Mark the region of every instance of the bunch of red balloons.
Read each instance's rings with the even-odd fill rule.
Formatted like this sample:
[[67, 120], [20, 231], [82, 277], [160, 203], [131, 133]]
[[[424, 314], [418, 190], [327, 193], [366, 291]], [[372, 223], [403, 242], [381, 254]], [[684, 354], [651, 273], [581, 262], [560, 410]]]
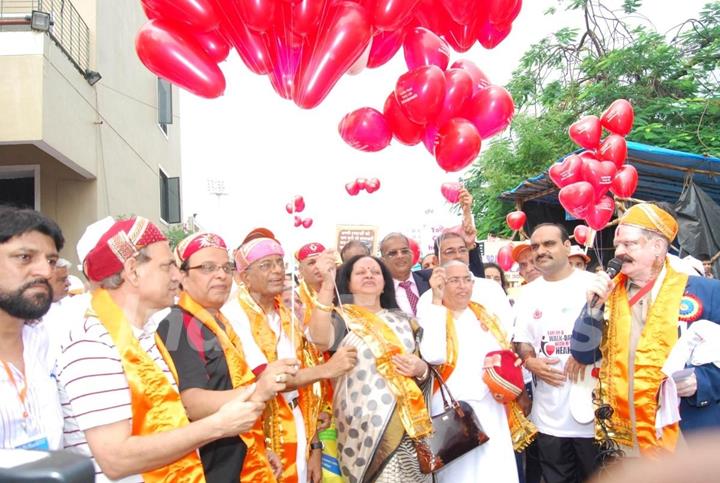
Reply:
[[373, 193], [380, 189], [381, 184], [379, 179], [375, 178], [365, 179], [367, 178], [356, 178], [355, 180], [346, 184], [345, 187], [346, 190], [350, 196], [354, 196], [358, 195], [361, 190], [365, 190], [369, 194]]
[[459, 171], [473, 162], [478, 156], [482, 141], [502, 131], [509, 125], [515, 109], [512, 97], [503, 87], [492, 85], [484, 73], [470, 60], [459, 60], [448, 67], [450, 58], [448, 42], [424, 27], [415, 27], [406, 34], [403, 47], [408, 71], [397, 79], [394, 91], [387, 97], [382, 112], [370, 107], [363, 107], [346, 115], [339, 124], [339, 133], [347, 144], [359, 150], [371, 152], [378, 151], [388, 146], [393, 136], [401, 144], [416, 145], [422, 141], [442, 169], [448, 172]]
[[141, 0], [149, 22], [143, 26], [136, 39], [136, 50], [141, 60], [153, 73], [198, 95], [210, 98], [220, 96], [225, 90], [225, 78], [217, 64], [226, 58], [232, 45], [251, 72], [266, 76], [278, 94], [305, 109], [319, 105], [344, 74], [357, 74], [366, 67], [377, 68], [389, 61], [402, 45], [407, 33], [420, 26], [442, 37], [456, 50], [464, 53], [477, 41], [487, 48], [493, 48], [509, 34], [512, 22], [521, 9], [522, 0]]
[[[632, 165], [626, 164], [627, 154], [627, 146], [625, 136], [631, 131], [634, 118], [632, 105], [626, 100], [620, 99], [613, 102], [599, 118], [593, 115], [585, 116], [570, 126], [569, 131], [570, 138], [586, 151], [568, 156], [561, 162], [550, 167], [549, 176], [560, 189], [558, 196], [560, 202], [567, 212], [576, 218], [585, 220], [589, 226], [595, 230], [602, 230], [613, 217], [615, 206], [613, 198], [607, 195], [608, 191], [620, 198], [628, 198], [636, 191], [638, 180], [638, 172]], [[608, 135], [601, 140], [603, 128], [608, 131]]]
[[285, 209], [288, 214], [294, 215], [294, 227], [299, 227], [310, 228], [313, 223], [313, 219], [309, 217], [307, 218], [303, 218], [295, 214], [304, 211], [305, 207], [305, 203], [304, 198], [300, 195], [296, 195], [291, 201], [286, 204]]

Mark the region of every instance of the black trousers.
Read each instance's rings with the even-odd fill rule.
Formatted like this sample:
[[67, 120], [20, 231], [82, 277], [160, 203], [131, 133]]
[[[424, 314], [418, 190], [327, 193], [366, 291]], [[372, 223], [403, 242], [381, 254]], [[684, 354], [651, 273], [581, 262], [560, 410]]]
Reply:
[[585, 481], [593, 474], [597, 467], [596, 457], [598, 453], [598, 448], [593, 438], [587, 438], [557, 437], [545, 434], [539, 432], [536, 442], [538, 448], [543, 477], [546, 483], [576, 483]]

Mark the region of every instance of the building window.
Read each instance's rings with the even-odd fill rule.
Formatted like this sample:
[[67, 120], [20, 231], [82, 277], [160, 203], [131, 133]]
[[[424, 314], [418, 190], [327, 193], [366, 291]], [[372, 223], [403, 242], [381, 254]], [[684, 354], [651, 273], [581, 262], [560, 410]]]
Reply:
[[158, 123], [160, 127], [167, 136], [168, 133], [168, 125], [173, 124], [172, 99], [172, 85], [164, 79], [158, 78], [157, 81], [158, 113]]
[[180, 177], [169, 177], [161, 170], [159, 171], [160, 185], [160, 192], [161, 216], [162, 220], [169, 224], [181, 223], [180, 196]]

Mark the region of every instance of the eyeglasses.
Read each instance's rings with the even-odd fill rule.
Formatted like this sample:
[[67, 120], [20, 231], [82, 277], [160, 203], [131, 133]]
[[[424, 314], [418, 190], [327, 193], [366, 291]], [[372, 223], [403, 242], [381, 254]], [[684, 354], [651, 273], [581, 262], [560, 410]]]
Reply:
[[444, 250], [441, 252], [443, 256], [448, 257], [459, 255], [464, 255], [468, 253], [469, 251], [467, 247], [460, 247], [458, 248], [451, 248]]
[[257, 269], [262, 272], [268, 272], [274, 268], [279, 268], [284, 271], [285, 270], [285, 266], [284, 262], [282, 258], [279, 258], [275, 260], [266, 260], [262, 262], [256, 264], [252, 264], [247, 268], [251, 268], [253, 267]]
[[408, 255], [412, 253], [410, 249], [408, 248], [402, 248], [404, 249], [393, 250], [389, 251], [384, 255], [389, 258], [394, 258], [400, 256], [404, 256]]
[[213, 274], [219, 270], [221, 270], [227, 274], [232, 274], [235, 270], [235, 263], [230, 262], [220, 265], [210, 262], [206, 262], [199, 265], [187, 268], [187, 271], [198, 269], [202, 273], [208, 275]]
[[466, 277], [450, 277], [445, 281], [449, 285], [457, 285], [466, 284], [468, 285], [473, 283], [473, 279], [469, 276], [464, 276]]

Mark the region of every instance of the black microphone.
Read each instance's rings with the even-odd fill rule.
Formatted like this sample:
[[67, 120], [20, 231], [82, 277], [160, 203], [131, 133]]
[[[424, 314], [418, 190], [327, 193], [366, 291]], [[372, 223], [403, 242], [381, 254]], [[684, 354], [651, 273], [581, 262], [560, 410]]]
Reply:
[[[605, 271], [611, 279], [615, 277], [621, 270], [623, 264], [623, 260], [621, 258], [615, 257], [608, 262], [607, 268]], [[591, 300], [589, 307], [594, 308], [597, 303], [599, 299], [599, 295], [595, 294]]]

